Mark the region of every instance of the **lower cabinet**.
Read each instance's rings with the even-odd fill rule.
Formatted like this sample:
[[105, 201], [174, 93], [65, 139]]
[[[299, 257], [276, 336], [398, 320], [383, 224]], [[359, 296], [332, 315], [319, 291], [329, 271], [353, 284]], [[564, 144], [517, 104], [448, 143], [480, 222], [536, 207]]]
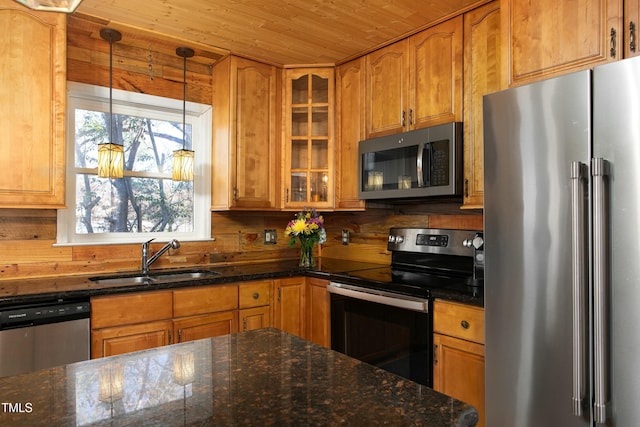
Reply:
[[433, 389], [470, 404], [478, 410], [479, 416], [478, 426], [484, 426], [484, 412], [485, 400], [484, 387], [485, 383], [484, 370], [484, 312], [482, 308], [437, 300], [434, 303], [434, 331], [433, 340], [434, 352]]
[[308, 285], [306, 294], [307, 298], [306, 304], [307, 308], [307, 335], [306, 339], [327, 348], [331, 348], [330, 329], [330, 296], [327, 290], [328, 280], [313, 278], [307, 278]]
[[111, 296], [95, 297], [91, 299], [92, 312], [91, 317], [91, 357], [96, 358], [109, 356], [167, 345], [172, 343], [173, 326], [171, 321], [172, 315], [172, 291], [160, 291], [158, 292], [143, 292]]
[[302, 338], [306, 338], [306, 307], [305, 305], [306, 277], [294, 277], [274, 280], [274, 302], [273, 306], [274, 314], [274, 327]]
[[174, 342], [177, 343], [207, 338], [233, 333], [238, 331], [238, 326], [237, 311], [228, 311], [224, 312], [203, 315], [186, 317], [173, 320]]
[[190, 287], [173, 290], [130, 293], [92, 298], [91, 333], [91, 357], [96, 358], [143, 350], [170, 344], [269, 327], [274, 327], [309, 340], [320, 345], [330, 348], [330, 302], [326, 287], [329, 281], [324, 279], [301, 277], [292, 277], [283, 279], [242, 282], [236, 284]]
[[173, 326], [170, 320], [150, 322], [132, 325], [119, 326], [95, 330], [91, 331], [91, 358], [97, 358], [111, 356], [163, 346], [172, 343], [172, 332]]

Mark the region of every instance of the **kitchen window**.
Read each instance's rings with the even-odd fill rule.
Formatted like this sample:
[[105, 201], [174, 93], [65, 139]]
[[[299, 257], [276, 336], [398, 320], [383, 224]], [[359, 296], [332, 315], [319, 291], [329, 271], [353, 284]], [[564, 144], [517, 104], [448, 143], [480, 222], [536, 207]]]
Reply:
[[109, 88], [69, 82], [67, 105], [67, 145], [66, 208], [58, 211], [58, 244], [133, 243], [151, 239], [166, 240], [177, 238], [183, 240], [204, 240], [210, 238], [210, 195], [211, 105], [186, 103], [186, 148], [195, 150], [194, 177], [193, 182], [171, 181], [172, 152], [182, 148], [182, 117], [183, 101], [113, 89], [113, 142], [124, 145], [125, 159], [124, 177], [119, 179], [99, 178], [97, 174], [98, 143], [109, 142]]

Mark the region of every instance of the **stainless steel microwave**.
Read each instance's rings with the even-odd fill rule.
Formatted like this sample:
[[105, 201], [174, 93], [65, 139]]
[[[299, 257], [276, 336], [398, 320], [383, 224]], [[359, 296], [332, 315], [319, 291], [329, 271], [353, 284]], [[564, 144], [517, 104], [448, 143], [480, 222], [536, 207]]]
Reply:
[[462, 158], [463, 154], [462, 141], [462, 122], [455, 122], [403, 133], [359, 141], [359, 198], [364, 199], [377, 199], [446, 196], [460, 196], [462, 192]]

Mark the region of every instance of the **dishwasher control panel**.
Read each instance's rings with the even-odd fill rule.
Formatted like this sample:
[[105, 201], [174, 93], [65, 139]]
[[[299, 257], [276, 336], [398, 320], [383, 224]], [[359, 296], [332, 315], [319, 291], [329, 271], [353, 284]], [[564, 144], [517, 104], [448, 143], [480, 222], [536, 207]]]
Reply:
[[90, 317], [90, 301], [59, 301], [61, 302], [48, 303], [15, 307], [8, 307], [5, 309], [0, 309], [0, 329], [8, 329], [18, 327], [54, 323]]

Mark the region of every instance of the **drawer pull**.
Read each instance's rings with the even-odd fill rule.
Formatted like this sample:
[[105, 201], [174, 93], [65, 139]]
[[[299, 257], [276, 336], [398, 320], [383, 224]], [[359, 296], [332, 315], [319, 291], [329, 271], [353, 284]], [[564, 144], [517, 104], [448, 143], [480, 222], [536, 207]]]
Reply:
[[257, 300], [258, 298], [259, 300], [260, 294], [257, 292], [255, 292], [253, 295], [253, 299]]
[[460, 324], [463, 329], [468, 329], [470, 326], [469, 322], [465, 320], [462, 320]]

